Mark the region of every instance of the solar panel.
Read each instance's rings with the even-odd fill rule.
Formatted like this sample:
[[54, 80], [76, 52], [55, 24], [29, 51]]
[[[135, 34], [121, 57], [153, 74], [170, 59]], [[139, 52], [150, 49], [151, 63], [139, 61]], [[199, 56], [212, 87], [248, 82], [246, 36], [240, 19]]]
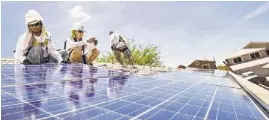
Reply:
[[106, 69], [92, 67], [80, 64], [55, 64], [33, 65], [7, 65], [2, 65], [1, 79], [1, 107], [2, 111], [1, 118], [13, 120], [18, 119], [22, 120], [35, 119], [45, 119], [86, 120], [101, 120], [105, 119], [112, 120], [138, 119], [175, 120], [200, 120], [204, 119], [225, 120], [263, 120], [268, 118], [257, 106], [243, 90], [240, 86], [236, 83], [224, 72], [187, 71], [163, 73], [150, 76], [128, 76], [118, 71], [104, 70]]

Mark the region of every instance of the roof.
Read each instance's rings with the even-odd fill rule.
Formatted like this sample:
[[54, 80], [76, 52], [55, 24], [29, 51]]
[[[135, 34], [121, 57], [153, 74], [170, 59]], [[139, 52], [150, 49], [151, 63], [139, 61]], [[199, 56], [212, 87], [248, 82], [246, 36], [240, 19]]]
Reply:
[[212, 57], [205, 57], [202, 59], [197, 59], [200, 61], [214, 61], [216, 60]]
[[215, 62], [215, 59], [211, 57], [205, 57], [201, 59], [197, 59], [191, 62], [188, 66], [189, 66], [195, 62], [198, 61], [202, 61], [211, 62]]
[[269, 63], [267, 64], [262, 67], [263, 68], [269, 68]]
[[228, 57], [227, 59], [229, 59], [241, 56], [242, 55], [253, 53], [259, 51], [266, 49], [264, 48], [254, 48], [250, 49], [241, 49], [236, 53]]
[[232, 70], [235, 70], [233, 71], [238, 70], [248, 68], [261, 65], [268, 64], [269, 62], [269, 57], [264, 57], [266, 58], [258, 59], [256, 60], [243, 63], [231, 66], [230, 66]]
[[198, 61], [212, 62], [216, 62], [213, 60], [196, 60], [193, 62]]
[[198, 61], [201, 62], [211, 63], [215, 63], [215, 61], [205, 60], [196, 60], [194, 61], [187, 66], [189, 67], [193, 64]]
[[250, 42], [241, 49], [255, 48], [264, 48], [269, 47], [269, 42]]

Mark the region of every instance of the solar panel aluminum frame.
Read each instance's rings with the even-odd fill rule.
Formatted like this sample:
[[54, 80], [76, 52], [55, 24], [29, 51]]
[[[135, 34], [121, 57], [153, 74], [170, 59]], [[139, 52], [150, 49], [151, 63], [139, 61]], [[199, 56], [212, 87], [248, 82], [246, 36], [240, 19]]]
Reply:
[[235, 81], [238, 85], [242, 87], [242, 89], [251, 99], [257, 106], [266, 116], [267, 117], [269, 118], [269, 105], [263, 101], [263, 100], [250, 90], [244, 85], [240, 83], [238, 79], [240, 79], [236, 76], [239, 76], [231, 72], [228, 72], [232, 79], [235, 80]]

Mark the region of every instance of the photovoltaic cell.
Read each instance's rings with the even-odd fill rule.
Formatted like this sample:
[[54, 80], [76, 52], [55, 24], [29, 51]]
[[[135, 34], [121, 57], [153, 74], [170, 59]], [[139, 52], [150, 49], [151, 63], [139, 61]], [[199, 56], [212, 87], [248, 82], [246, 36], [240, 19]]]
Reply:
[[22, 120], [33, 119], [54, 119], [77, 120], [77, 119], [102, 120], [110, 119], [117, 120], [138, 119], [161, 120], [201, 120], [205, 119], [224, 120], [261, 120], [268, 119], [242, 89], [226, 72], [220, 71], [185, 71], [162, 73], [150, 76], [127, 76], [120, 72], [102, 69], [80, 64], [54, 64], [32, 65], [2, 65], [1, 79], [1, 97], [2, 109], [1, 119], [18, 119]]

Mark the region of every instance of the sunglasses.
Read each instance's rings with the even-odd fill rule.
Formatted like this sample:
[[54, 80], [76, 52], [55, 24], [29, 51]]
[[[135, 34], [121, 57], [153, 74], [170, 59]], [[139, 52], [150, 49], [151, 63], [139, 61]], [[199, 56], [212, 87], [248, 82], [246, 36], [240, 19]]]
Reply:
[[29, 25], [29, 26], [33, 27], [34, 26], [38, 26], [43, 24], [41, 22], [37, 22], [37, 23]]
[[84, 31], [79, 30], [78, 32], [80, 33], [84, 33]]

